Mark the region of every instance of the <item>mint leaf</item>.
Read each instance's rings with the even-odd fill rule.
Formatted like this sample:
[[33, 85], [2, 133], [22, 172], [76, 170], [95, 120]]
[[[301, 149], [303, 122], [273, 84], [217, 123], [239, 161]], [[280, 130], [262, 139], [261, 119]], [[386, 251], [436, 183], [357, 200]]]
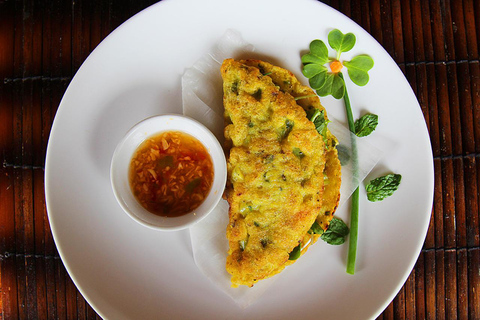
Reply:
[[398, 188], [400, 184], [402, 176], [399, 174], [390, 174], [371, 180], [370, 183], [366, 185], [367, 196], [368, 200], [374, 202], [383, 200], [387, 197], [391, 196]]
[[309, 233], [319, 234], [320, 235], [324, 233], [324, 231], [320, 225], [315, 221], [311, 227], [309, 231]]
[[343, 61], [344, 66], [346, 66], [348, 70], [348, 74], [353, 83], [359, 86], [363, 86], [368, 83], [369, 79], [368, 71], [373, 68], [374, 64], [373, 60], [370, 56], [366, 55], [360, 55], [355, 57], [350, 61]]
[[310, 44], [310, 52], [302, 56], [301, 59], [302, 63], [305, 64], [313, 63], [317, 64], [322, 65], [326, 64], [330, 60], [328, 56], [328, 49], [323, 41], [316, 39], [318, 40], [313, 40]]
[[323, 111], [320, 111], [319, 109], [312, 107], [306, 111], [307, 119], [314, 123]]
[[347, 226], [341, 219], [334, 217], [331, 221], [329, 226], [327, 230], [322, 234], [320, 238], [329, 244], [334, 245], [340, 245], [344, 243], [349, 233], [349, 230]]
[[337, 51], [337, 61], [339, 58], [341, 53], [350, 51], [353, 47], [355, 45], [356, 39], [355, 35], [352, 33], [343, 34], [340, 30], [336, 29], [333, 29], [328, 35], [328, 42], [329, 44], [332, 48], [333, 49]]
[[325, 119], [325, 114], [324, 110], [320, 111], [321, 110], [314, 108], [312, 108], [307, 111], [307, 118], [312, 122], [313, 122], [318, 133], [322, 135], [323, 139], [326, 144], [327, 125], [330, 121]]
[[290, 253], [289, 256], [289, 260], [295, 260], [299, 258], [301, 254], [301, 244], [300, 244], [294, 248]]
[[355, 133], [358, 137], [362, 137], [370, 135], [376, 128], [378, 124], [378, 116], [374, 114], [366, 114], [356, 121], [355, 122]]

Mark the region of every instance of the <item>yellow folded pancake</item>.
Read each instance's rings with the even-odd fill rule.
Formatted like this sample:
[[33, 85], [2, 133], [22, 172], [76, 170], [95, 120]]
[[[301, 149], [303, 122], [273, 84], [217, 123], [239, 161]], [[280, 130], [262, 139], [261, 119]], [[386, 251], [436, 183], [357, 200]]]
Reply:
[[246, 285], [251, 286], [258, 281], [276, 275], [295, 260], [289, 260], [291, 251], [300, 244], [303, 254], [309, 245], [317, 240], [318, 236], [308, 232], [316, 220], [326, 230], [338, 203], [340, 182], [340, 167], [335, 146], [337, 142], [334, 136], [328, 131], [325, 138], [318, 133], [313, 123], [307, 119], [305, 110], [312, 108], [324, 110], [316, 96], [297, 100], [293, 98], [314, 95], [312, 90], [300, 84], [294, 76], [286, 70], [258, 60], [235, 61], [227, 58], [221, 66], [223, 81], [225, 114], [228, 179], [225, 195], [230, 205], [227, 235], [229, 246], [226, 268], [231, 275], [232, 286]]
[[[278, 86], [282, 91], [291, 95], [295, 98], [306, 97], [295, 101], [301, 106], [306, 112], [314, 108], [324, 112], [325, 119], [328, 120], [326, 109], [321, 104], [319, 99], [315, 92], [309, 87], [301, 84], [295, 76], [290, 71], [263, 61], [250, 59], [240, 61], [249, 66], [257, 67], [263, 74], [268, 74], [274, 84]], [[338, 143], [336, 138], [327, 127], [326, 134], [326, 163], [325, 170], [326, 180], [323, 201], [323, 205], [318, 217], [317, 221], [324, 230], [327, 229], [340, 200], [341, 172], [341, 165], [338, 156], [338, 152], [335, 147]]]

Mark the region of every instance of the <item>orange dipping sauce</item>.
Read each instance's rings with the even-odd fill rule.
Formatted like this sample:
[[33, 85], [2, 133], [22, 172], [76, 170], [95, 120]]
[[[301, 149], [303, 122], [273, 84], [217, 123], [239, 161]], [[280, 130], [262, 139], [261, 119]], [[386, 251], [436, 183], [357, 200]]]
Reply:
[[207, 196], [211, 188], [214, 172], [211, 157], [201, 142], [192, 136], [182, 132], [174, 131], [167, 131], [154, 136], [150, 137], [139, 146], [135, 152], [130, 164], [129, 177], [131, 190], [139, 203], [147, 210], [157, 215], [169, 217], [180, 216], [191, 212], [201, 205]]

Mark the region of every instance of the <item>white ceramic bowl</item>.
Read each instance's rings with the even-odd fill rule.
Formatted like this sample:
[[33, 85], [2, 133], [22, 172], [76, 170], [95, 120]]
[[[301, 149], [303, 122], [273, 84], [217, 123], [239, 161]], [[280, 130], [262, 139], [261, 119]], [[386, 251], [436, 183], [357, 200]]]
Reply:
[[[129, 216], [142, 225], [159, 230], [173, 231], [187, 228], [206, 217], [215, 207], [221, 199], [225, 186], [227, 173], [225, 156], [222, 148], [215, 136], [203, 125], [197, 121], [182, 115], [168, 114], [148, 118], [140, 122], [130, 129], [116, 147], [112, 160], [110, 174], [113, 191], [119, 204]], [[198, 139], [206, 148], [213, 162], [214, 178], [211, 190], [202, 204], [190, 213], [177, 217], [166, 217], [155, 215], [144, 208], [135, 198], [130, 187], [128, 174], [131, 158], [138, 147], [146, 138], [165, 131], [178, 131], [186, 133]]]

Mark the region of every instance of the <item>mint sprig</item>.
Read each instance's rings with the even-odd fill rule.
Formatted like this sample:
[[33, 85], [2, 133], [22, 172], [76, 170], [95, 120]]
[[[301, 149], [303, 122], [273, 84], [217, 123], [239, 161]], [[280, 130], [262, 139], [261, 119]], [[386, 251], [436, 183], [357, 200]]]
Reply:
[[329, 244], [334, 245], [340, 245], [344, 243], [349, 233], [349, 228], [341, 219], [334, 217], [331, 221], [328, 228], [320, 237], [323, 240]]
[[364, 137], [370, 135], [376, 128], [378, 124], [378, 116], [374, 114], [367, 114], [355, 121], [355, 134], [359, 137]]

